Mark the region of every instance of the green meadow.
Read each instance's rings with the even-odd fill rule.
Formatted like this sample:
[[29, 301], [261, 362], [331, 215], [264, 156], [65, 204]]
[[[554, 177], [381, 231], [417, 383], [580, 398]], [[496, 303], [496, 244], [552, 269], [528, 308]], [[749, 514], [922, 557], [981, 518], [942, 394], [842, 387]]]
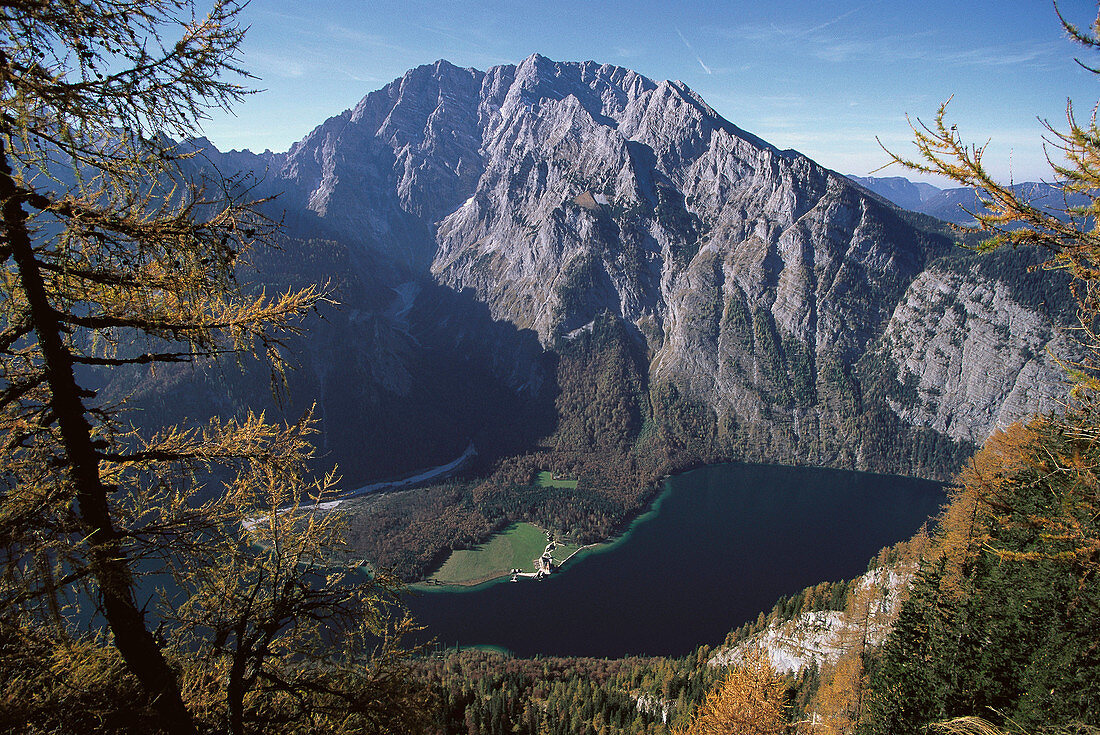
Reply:
[[[435, 584], [468, 586], [478, 584], [507, 574], [517, 568], [525, 572], [535, 572], [534, 560], [541, 555], [547, 543], [545, 530], [529, 523], [521, 522], [512, 525], [486, 542], [472, 549], [454, 551], [443, 565], [427, 581]], [[562, 561], [580, 547], [574, 544], [558, 544], [553, 555], [556, 561]]]
[[552, 472], [548, 471], [543, 471], [538, 474], [537, 481], [538, 486], [543, 487], [550, 487], [576, 489], [578, 485], [577, 479], [563, 479], [561, 478], [555, 479]]

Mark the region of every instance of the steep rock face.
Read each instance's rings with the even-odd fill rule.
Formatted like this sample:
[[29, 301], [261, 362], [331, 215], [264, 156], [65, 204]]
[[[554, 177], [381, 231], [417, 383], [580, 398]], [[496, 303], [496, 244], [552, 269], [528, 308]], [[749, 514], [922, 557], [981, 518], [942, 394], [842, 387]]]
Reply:
[[646, 261], [653, 246], [642, 232], [630, 233], [619, 247], [609, 247], [614, 225], [603, 209], [612, 202], [625, 207], [643, 198], [625, 140], [615, 132], [610, 115], [618, 114], [654, 85], [637, 75], [614, 67], [560, 65], [535, 55], [513, 70], [506, 68], [491, 72], [486, 86], [491, 93], [483, 104], [485, 172], [472, 196], [438, 226], [438, 251], [431, 269], [443, 283], [458, 288], [472, 287], [496, 316], [535, 330], [547, 344], [555, 333], [580, 327], [601, 311], [644, 311]]
[[1064, 369], [1054, 359], [1074, 356], [1076, 348], [1044, 316], [1015, 302], [1004, 284], [985, 278], [974, 269], [959, 273], [933, 267], [917, 277], [895, 309], [883, 337], [882, 350], [897, 367], [896, 379], [905, 389], [889, 403], [906, 422], [932, 428], [956, 439], [979, 443], [993, 431], [1036, 413], [1057, 410], [1068, 388]]
[[[670, 302], [683, 300], [676, 293], [693, 287], [719, 259], [721, 281], [735, 284], [751, 311], [766, 307], [786, 334], [855, 355], [887, 315], [876, 298], [845, 299], [853, 285], [866, 282], [875, 294], [891, 296], [918, 272], [930, 250], [902, 237], [885, 241], [886, 230], [894, 226], [888, 209], [802, 156], [779, 151], [726, 122], [679, 82], [654, 83], [613, 67], [559, 64], [534, 56], [520, 65], [485, 134], [486, 173], [473, 196], [440, 224], [434, 272], [445, 284], [475, 288], [495, 313], [536, 329], [545, 343], [591, 319], [597, 310], [608, 308], [637, 326], [656, 352], [665, 344]], [[613, 95], [609, 80], [621, 82]]]
[[[630, 359], [642, 373], [638, 405], [625, 412], [634, 428], [679, 411], [682, 443], [707, 442], [706, 458], [741, 457], [911, 471], [904, 458], [876, 461], [861, 445], [881, 438], [880, 455], [897, 442], [898, 426], [973, 442], [1012, 417], [1051, 406], [1064, 390], [1039, 352], [1064, 347], [1049, 332], [1016, 330], [1044, 321], [1040, 311], [1008, 299], [994, 277], [955, 278], [949, 287], [967, 319], [926, 323], [934, 291], [928, 265], [954, 248], [951, 236], [793, 151], [782, 151], [727, 122], [681, 82], [653, 81], [624, 68], [593, 63], [560, 63], [535, 55], [520, 63], [478, 71], [440, 62], [415, 69], [323, 124], [284, 154], [227, 153], [226, 163], [263, 169], [291, 228], [290, 260], [311, 263], [310, 280], [325, 280], [325, 268], [344, 284], [339, 330], [325, 330], [326, 354], [305, 351], [309, 387], [322, 386], [323, 414], [337, 417], [328, 433], [388, 423], [393, 431], [371, 428], [396, 444], [417, 431], [416, 414], [446, 404], [455, 415], [436, 428], [469, 434], [505, 410], [481, 411], [484, 406], [551, 405], [559, 388], [554, 361], [608, 315], [624, 325]], [[916, 374], [920, 402], [903, 401]], [[470, 436], [440, 437], [449, 452]], [[1000, 372], [981, 369], [989, 359], [1005, 362]], [[470, 382], [448, 374], [468, 370], [480, 377]], [[885, 401], [870, 388], [886, 381]]]
[[516, 67], [490, 71], [483, 86], [482, 111], [485, 171], [471, 197], [439, 223], [432, 271], [439, 281], [456, 289], [472, 288], [495, 317], [535, 331], [549, 348], [607, 310], [631, 326], [649, 356], [651, 381], [677, 384], [693, 399], [742, 424], [767, 424], [777, 414], [799, 434], [800, 414], [821, 415], [816, 399], [817, 362], [823, 354], [853, 364], [880, 333], [904, 289], [930, 259], [950, 248], [948, 240], [914, 230], [888, 205], [795, 152], [782, 152], [727, 122], [680, 82], [653, 82], [616, 67], [556, 63], [535, 55]]
[[735, 666], [753, 651], [761, 650], [775, 669], [783, 673], [797, 674], [811, 666], [819, 668], [835, 663], [852, 645], [854, 637], [863, 646], [880, 646], [893, 628], [917, 568], [911, 564], [875, 568], [853, 581], [852, 597], [862, 597], [862, 606], [849, 605], [847, 610], [817, 610], [805, 612], [788, 620], [770, 622], [766, 628], [734, 646], [720, 648], [708, 661], [708, 665], [718, 667]]
[[293, 185], [298, 204], [317, 214], [329, 229], [349, 244], [381, 252], [415, 272], [420, 272], [435, 252], [430, 224], [456, 206], [481, 175], [477, 101], [484, 73], [443, 62], [410, 70], [402, 78], [367, 96], [354, 108], [323, 123], [289, 151], [277, 176]]

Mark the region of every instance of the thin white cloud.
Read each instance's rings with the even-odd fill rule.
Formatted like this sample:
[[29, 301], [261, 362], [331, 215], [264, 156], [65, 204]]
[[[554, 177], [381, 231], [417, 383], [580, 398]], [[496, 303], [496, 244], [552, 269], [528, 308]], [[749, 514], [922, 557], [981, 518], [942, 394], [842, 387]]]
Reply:
[[713, 73], [710, 67], [704, 62], [685, 37], [678, 27], [675, 27], [676, 32], [685, 46], [694, 56], [706, 74], [712, 75]]
[[455, 33], [447, 29], [436, 26], [423, 24], [419, 24], [416, 27], [456, 42], [484, 49], [484, 44], [480, 43], [480, 39], [475, 39], [469, 35], [463, 35]]
[[990, 68], [1029, 65], [1034, 67], [1058, 61], [1063, 56], [1064, 44], [1057, 42], [1034, 43], [1028, 46], [1001, 47], [997, 46], [965, 47], [944, 44], [931, 30], [873, 38], [857, 37], [830, 28], [860, 10], [860, 6], [809, 28], [793, 23], [746, 24], [730, 28], [707, 28], [710, 32], [729, 38], [761, 44], [786, 44], [797, 43], [801, 54], [829, 62], [918, 63]]
[[364, 84], [373, 84], [384, 83], [391, 80], [377, 76], [363, 73], [361, 68], [356, 66], [354, 58], [335, 59], [319, 49], [297, 46], [289, 49], [283, 49], [274, 53], [262, 50], [253, 50], [248, 53], [246, 59], [250, 71], [262, 79], [274, 77], [297, 80], [305, 78], [314, 78], [324, 75], [340, 75], [354, 82]]
[[862, 5], [847, 11], [830, 19], [811, 27], [805, 27], [793, 25], [781, 26], [773, 22], [766, 26], [754, 25], [741, 26], [735, 33], [751, 40], [767, 40], [778, 36], [786, 40], [800, 40], [805, 39], [839, 22], [864, 9], [867, 5]]
[[808, 35], [824, 29], [835, 24], [844, 19], [864, 9], [867, 5], [863, 5], [852, 9], [818, 25], [806, 30], [805, 35]]
[[811, 47], [810, 51], [815, 57], [827, 61], [845, 62], [867, 60], [894, 62], [913, 62], [929, 64], [977, 67], [998, 67], [1042, 64], [1059, 58], [1060, 44], [1051, 42], [1035, 44], [1029, 47], [1008, 49], [994, 46], [960, 48], [944, 48], [923, 38], [896, 36], [867, 41], [837, 40], [827, 40]]
[[305, 76], [307, 69], [300, 56], [287, 54], [274, 54], [258, 50], [248, 52], [247, 61], [253, 67], [251, 71], [261, 77], [272, 76], [295, 79]]
[[[458, 45], [443, 45], [442, 56], [458, 64], [457, 58], [461, 57], [464, 64], [472, 64], [482, 69], [498, 65], [515, 64], [518, 59], [497, 54], [500, 49], [495, 46], [493, 39], [478, 31], [471, 31], [461, 34], [436, 25], [416, 24], [413, 28], [438, 36]], [[436, 58], [441, 56], [441, 48], [438, 43], [427, 43], [423, 54], [412, 54], [409, 58]]]

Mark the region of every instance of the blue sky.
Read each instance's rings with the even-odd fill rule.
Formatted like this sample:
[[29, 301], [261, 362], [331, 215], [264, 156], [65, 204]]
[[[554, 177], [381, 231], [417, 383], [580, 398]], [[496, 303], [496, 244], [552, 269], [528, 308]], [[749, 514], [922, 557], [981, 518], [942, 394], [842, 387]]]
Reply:
[[[1064, 121], [1067, 98], [1074, 100], [1079, 117], [1087, 118], [1100, 96], [1100, 78], [1076, 65], [1074, 56], [1097, 65], [1100, 57], [1066, 41], [1051, 4], [1040, 0], [881, 0], [862, 3], [756, 0], [752, 2], [571, 1], [552, 2], [377, 0], [252, 0], [241, 17], [251, 27], [242, 49], [242, 65], [260, 78], [252, 83], [263, 90], [235, 107], [235, 116], [215, 115], [203, 128], [218, 147], [285, 150], [314, 127], [415, 66], [444, 58], [458, 65], [479, 68], [518, 62], [535, 51], [556, 60], [594, 60], [628, 67], [655, 79], [679, 79], [695, 89], [725, 118], [782, 148], [795, 148], [838, 172], [864, 175], [887, 160], [874, 139], [906, 154], [912, 147], [905, 115], [930, 119], [939, 103], [954, 94], [950, 116], [966, 140], [990, 144], [986, 161], [998, 176], [1018, 181], [1050, 178], [1041, 147], [1041, 117], [1057, 124]], [[1096, 15], [1096, 5], [1085, 0], [1061, 0], [1059, 7], [1070, 20], [1087, 27]], [[908, 175], [896, 166], [875, 175]]]

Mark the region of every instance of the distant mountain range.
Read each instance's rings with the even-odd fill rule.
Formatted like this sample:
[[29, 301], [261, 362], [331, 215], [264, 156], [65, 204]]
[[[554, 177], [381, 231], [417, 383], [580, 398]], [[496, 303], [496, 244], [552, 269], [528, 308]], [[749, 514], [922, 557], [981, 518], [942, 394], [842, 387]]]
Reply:
[[623, 457], [654, 438], [680, 452], [681, 460], [750, 459], [839, 466], [941, 476], [995, 427], [1055, 406], [1066, 390], [1053, 357], [1071, 349], [1054, 324], [1064, 317], [1063, 294], [1025, 266], [1036, 256], [1023, 252], [983, 261], [954, 247], [956, 236], [940, 222], [890, 205], [943, 213], [954, 195], [897, 179], [848, 180], [796, 152], [780, 150], [724, 119], [681, 82], [655, 81], [618, 66], [553, 61], [535, 54], [516, 65], [464, 70], [444, 61], [416, 68], [319, 126], [285, 153], [219, 152], [205, 140], [192, 142], [219, 171], [250, 170], [261, 181], [256, 193], [280, 192], [273, 212], [287, 223], [281, 250], [261, 259], [261, 278], [272, 284], [330, 280], [339, 287], [340, 308], [325, 311], [295, 345], [300, 356], [286, 405], [268, 401], [263, 371], [183, 370], [112, 377], [114, 390], [135, 393], [150, 424], [172, 415], [195, 420], [259, 403], [291, 414], [317, 402], [325, 461], [339, 463], [349, 486], [451, 460], [473, 439], [484, 460], [551, 447], [582, 452], [603, 452], [611, 438]]
[[922, 182], [914, 182], [902, 177], [860, 177], [848, 174], [848, 178], [902, 208], [913, 211], [924, 212], [921, 208], [925, 202], [941, 193], [944, 189]]
[[[912, 182], [902, 177], [865, 177], [849, 176], [848, 178], [902, 208], [932, 216], [950, 223], [965, 225], [977, 224], [973, 214], [983, 211], [978, 192], [971, 188], [959, 187], [942, 189], [923, 182]], [[1060, 189], [1044, 182], [1025, 182], [1009, 187], [1024, 199], [1061, 215], [1070, 207], [1088, 204], [1087, 198], [1081, 195], [1072, 195], [1067, 198]]]

